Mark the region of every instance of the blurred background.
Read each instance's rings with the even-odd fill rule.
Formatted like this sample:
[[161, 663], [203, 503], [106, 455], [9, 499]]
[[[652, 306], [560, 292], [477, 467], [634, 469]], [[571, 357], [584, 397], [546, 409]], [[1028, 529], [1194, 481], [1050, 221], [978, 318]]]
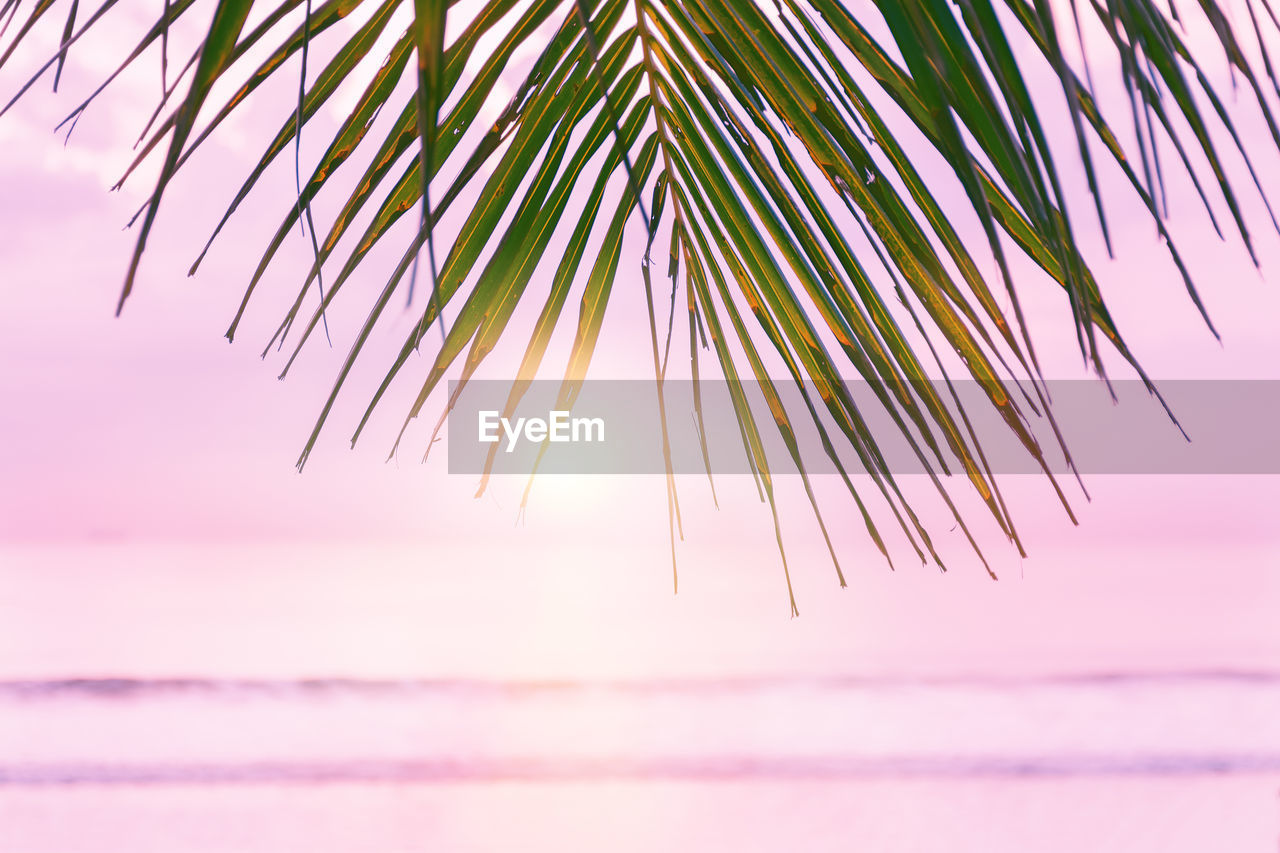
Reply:
[[[74, 106], [74, 97], [30, 96], [0, 123], [0, 289], [0, 837], [6, 850], [352, 851], [557, 849], [836, 850], [860, 843], [879, 850], [1272, 850], [1280, 840], [1280, 477], [1094, 475], [1068, 495], [1081, 523], [1074, 527], [1040, 478], [1010, 475], [1001, 484], [1030, 555], [1021, 560], [991, 525], [974, 531], [1000, 581], [992, 581], [919, 478], [907, 478], [950, 571], [915, 566], [901, 547], [892, 572], [826, 477], [817, 487], [839, 507], [827, 515], [849, 587], [841, 589], [798, 482], [780, 485], [784, 545], [801, 615], [793, 620], [769, 513], [745, 478], [717, 481], [718, 510], [702, 477], [680, 479], [685, 541], [678, 545], [679, 594], [674, 593], [663, 478], [540, 478], [518, 522], [523, 479], [503, 480], [475, 501], [475, 477], [447, 475], [443, 453], [420, 465], [421, 442], [383, 463], [415, 388], [400, 388], [353, 451], [346, 440], [366, 402], [359, 392], [343, 396], [304, 474], [293, 467], [361, 316], [332, 313], [333, 348], [311, 345], [282, 384], [280, 356], [259, 357], [310, 251], [304, 237], [292, 238], [232, 347], [222, 337], [265, 240], [293, 199], [292, 163], [276, 163], [192, 280], [184, 274], [267, 134], [290, 108], [288, 85], [244, 109], [167, 194], [135, 294], [119, 320], [111, 316], [133, 241], [120, 230], [150, 189], [146, 171], [110, 195], [155, 92], [154, 72], [124, 75], [109, 101], [90, 109], [67, 146], [48, 131]], [[1214, 341], [1181, 289], [1149, 223], [1116, 198], [1117, 259], [1097, 261], [1103, 291], [1131, 347], [1155, 379], [1280, 379], [1280, 239], [1259, 233], [1262, 274], [1211, 234], [1175, 179], [1172, 221], [1224, 343]], [[1064, 297], [1037, 279], [1022, 294], [1047, 377], [1084, 378]], [[627, 378], [648, 330], [620, 311], [610, 315], [593, 377]], [[67, 67], [62, 87], [83, 93], [108, 70], [111, 39], [147, 18], [126, 11]], [[1242, 135], [1257, 142], [1265, 184], [1280, 173], [1264, 124], [1243, 110]], [[371, 390], [398, 335], [390, 330], [357, 371]], [[639, 291], [639, 270], [624, 266], [618, 285]]]

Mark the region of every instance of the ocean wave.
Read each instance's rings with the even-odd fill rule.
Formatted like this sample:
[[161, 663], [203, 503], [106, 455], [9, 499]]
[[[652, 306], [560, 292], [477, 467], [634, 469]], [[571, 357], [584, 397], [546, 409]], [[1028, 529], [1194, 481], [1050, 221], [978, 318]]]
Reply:
[[93, 785], [122, 786], [171, 785], [312, 785], [354, 783], [437, 784], [532, 782], [812, 780], [997, 777], [1002, 778], [1150, 776], [1155, 777], [1280, 773], [1280, 754], [1133, 755], [963, 756], [914, 756], [871, 758], [860, 756], [796, 757], [721, 756], [636, 758], [451, 760], [381, 760], [328, 762], [47, 764], [0, 765], [0, 786], [21, 787]]
[[762, 676], [612, 680], [493, 680], [468, 678], [372, 679], [341, 677], [283, 679], [249, 679], [94, 677], [0, 680], [0, 699], [56, 699], [60, 698], [123, 699], [186, 694], [304, 697], [336, 694], [384, 696], [398, 694], [516, 694], [586, 692], [705, 694], [731, 692], [747, 693], [794, 689], [846, 691], [911, 688], [972, 688], [998, 690], [1088, 687], [1123, 688], [1127, 686], [1227, 684], [1266, 686], [1280, 685], [1280, 671], [1210, 669], [1161, 672], [1094, 672], [1026, 677], [1022, 676]]

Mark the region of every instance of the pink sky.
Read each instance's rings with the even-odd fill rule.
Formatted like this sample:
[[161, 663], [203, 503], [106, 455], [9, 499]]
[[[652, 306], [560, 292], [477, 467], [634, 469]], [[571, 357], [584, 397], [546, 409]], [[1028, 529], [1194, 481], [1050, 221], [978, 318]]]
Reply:
[[[274, 381], [282, 360], [256, 357], [308, 252], [295, 233], [234, 347], [221, 338], [263, 244], [293, 193], [291, 163], [282, 162], [227, 230], [194, 280], [184, 274], [250, 161], [257, 135], [288, 108], [285, 88], [247, 112], [221, 144], [213, 143], [168, 195], [134, 295], [119, 320], [111, 315], [133, 242], [120, 228], [149, 188], [144, 176], [116, 195], [104, 191], [127, 162], [136, 113], [156, 84], [152, 72], [127, 79], [117, 98], [91, 110], [67, 149], [47, 132], [75, 103], [37, 91], [0, 123], [0, 268], [5, 269], [0, 339], [0, 675], [205, 672], [235, 673], [510, 673], [895, 669], [1014, 670], [1267, 665], [1280, 651], [1280, 632], [1269, 619], [1280, 602], [1280, 477], [1096, 477], [1078, 530], [1064, 522], [1039, 480], [1011, 478], [1005, 488], [1032, 556], [1023, 563], [989, 531], [982, 540], [1003, 580], [993, 585], [956, 541], [950, 575], [907, 567], [891, 576], [856, 528], [838, 535], [852, 588], [840, 591], [798, 494], [784, 518], [803, 619], [789, 621], [772, 530], [745, 483], [721, 490], [723, 510], [715, 514], [700, 479], [681, 483], [690, 541], [682, 553], [682, 593], [671, 597], [661, 479], [542, 481], [524, 526], [513, 525], [522, 482], [501, 484], [492, 497], [473, 502], [474, 479], [447, 475], [443, 457], [418, 466], [419, 445], [383, 465], [410, 390], [390, 401], [356, 453], [344, 441], [408, 317], [399, 317], [367, 358], [303, 476], [292, 467], [359, 319], [353, 310], [331, 315], [336, 348], [312, 345], [286, 383]], [[1239, 247], [1219, 244], [1183, 187], [1175, 185], [1173, 226], [1225, 341], [1220, 347], [1201, 325], [1146, 221], [1118, 194], [1113, 217], [1121, 257], [1096, 263], [1103, 290], [1131, 346], [1155, 378], [1280, 378], [1280, 243], [1242, 183], [1264, 260], [1260, 277]], [[1036, 281], [1022, 291], [1048, 376], [1081, 376], [1063, 298]], [[644, 341], [616, 309], [597, 377], [606, 378]], [[1280, 186], [1280, 159], [1257, 121], [1243, 121], [1267, 186]], [[64, 88], [78, 94], [102, 62], [87, 50], [88, 70], [70, 68]], [[625, 261], [620, 287], [638, 289], [639, 278]], [[492, 626], [520, 628], [518, 649]]]

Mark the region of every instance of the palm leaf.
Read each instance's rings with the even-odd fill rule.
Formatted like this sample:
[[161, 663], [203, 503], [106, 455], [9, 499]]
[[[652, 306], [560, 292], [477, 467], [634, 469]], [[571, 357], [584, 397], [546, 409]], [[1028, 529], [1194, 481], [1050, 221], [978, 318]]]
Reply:
[[[1220, 237], [1223, 207], [1247, 252], [1257, 260], [1243, 202], [1219, 149], [1229, 143], [1267, 206], [1252, 151], [1183, 35], [1186, 17], [1156, 0], [1070, 0], [1067, 30], [1051, 0], [875, 0], [852, 9], [840, 0], [553, 0], [476, 2], [380, 0], [357, 28], [339, 26], [363, 0], [327, 0], [313, 9], [294, 0], [216, 0], [206, 34], [172, 84], [167, 71], [171, 25], [196, 3], [171, 0], [106, 82], [157, 47], [161, 51], [162, 97], [126, 178], [142, 163], [161, 156], [159, 179], [148, 200], [119, 304], [127, 300], [164, 193], [198, 147], [294, 58], [318, 50], [330, 57], [260, 155], [190, 272], [275, 160], [344, 84], [361, 92], [270, 236], [227, 335], [232, 337], [293, 225], [323, 196], [336, 210], [268, 347], [284, 344], [301, 318], [285, 372], [329, 313], [347, 302], [350, 281], [408, 212], [419, 213], [390, 277], [361, 310], [365, 316], [297, 464], [305, 465], [352, 371], [397, 292], [415, 308], [415, 322], [354, 429], [353, 443], [422, 346], [434, 349], [396, 445], [455, 368], [461, 376], [444, 414], [502, 340], [522, 335], [519, 318], [534, 317], [506, 407], [510, 414], [543, 368], [550, 338], [559, 327], [575, 329], [557, 404], [568, 409], [581, 389], [624, 269], [640, 269], [665, 450], [667, 379], [675, 318], [687, 320], [697, 420], [702, 423], [700, 350], [709, 350], [729, 387], [744, 454], [783, 543], [763, 429], [777, 429], [845, 583], [796, 429], [812, 423], [876, 546], [891, 555], [876, 516], [884, 510], [921, 561], [943, 561], [889, 465], [872, 421], [850, 394], [850, 378], [864, 379], [975, 550], [978, 543], [944, 481], [954, 460], [999, 530], [1022, 550], [1011, 514], [950, 374], [957, 370], [978, 384], [1011, 433], [1038, 461], [1069, 514], [1071, 509], [1029, 424], [1046, 416], [1062, 446], [1013, 275], [1015, 253], [1024, 255], [1064, 291], [1082, 358], [1105, 380], [1103, 350], [1111, 349], [1156, 392], [1110, 315], [1078, 234], [1094, 219], [1110, 252], [1107, 196], [1131, 193], [1151, 216], [1192, 303], [1209, 319], [1180, 251], [1163, 223], [1172, 171], [1186, 177]], [[1262, 71], [1219, 2], [1199, 0], [1198, 12], [1280, 148], [1270, 97], [1280, 93], [1268, 41], [1280, 26], [1268, 1], [1243, 0]], [[1071, 210], [1048, 128], [1058, 108], [1029, 89], [1030, 58], [1038, 56], [1059, 86], [1093, 209], [1086, 217]], [[1071, 62], [1067, 40], [1085, 47], [1083, 27], [1097, 27], [1119, 64], [1134, 142], [1123, 144], [1100, 106], [1088, 64]], [[59, 49], [31, 79], [54, 67], [56, 86], [71, 47], [116, 4], [107, 0], [77, 27], [78, 0], [41, 0], [0, 44], [0, 69], [64, 2]], [[908, 152], [923, 139], [950, 168], [961, 195], [945, 195]], [[652, 272], [654, 247], [667, 247], [670, 296], [658, 296]], [[667, 480], [673, 554], [679, 533], [679, 505], [668, 451]], [[762, 419], [740, 386], [748, 377], [760, 384], [770, 416]], [[413, 293], [423, 247], [432, 284], [425, 301]], [[443, 244], [437, 223], [460, 203], [458, 233]], [[363, 58], [390, 42], [383, 65], [362, 79]], [[642, 229], [644, 257], [624, 257], [624, 237]], [[844, 463], [851, 451], [870, 480], [858, 487]], [[968, 243], [956, 221], [977, 222], [983, 239]], [[413, 14], [402, 33], [387, 31], [401, 6]], [[780, 389], [797, 387], [801, 410], [787, 410]], [[503, 108], [494, 103], [502, 80], [516, 93]], [[211, 104], [211, 91], [226, 80], [232, 94]], [[19, 13], [11, 1], [0, 12], [6, 29]], [[339, 171], [354, 173], [347, 190], [331, 179]], [[484, 111], [498, 115], [491, 127], [473, 127]], [[1102, 175], [1113, 168], [1124, 180], [1108, 187]], [[512, 64], [524, 52], [537, 57], [526, 69]], [[476, 50], [487, 35], [498, 45], [482, 56]], [[704, 433], [701, 449], [710, 482], [712, 467]], [[168, 105], [189, 70], [186, 95]], [[438, 347], [423, 333], [439, 323]]]

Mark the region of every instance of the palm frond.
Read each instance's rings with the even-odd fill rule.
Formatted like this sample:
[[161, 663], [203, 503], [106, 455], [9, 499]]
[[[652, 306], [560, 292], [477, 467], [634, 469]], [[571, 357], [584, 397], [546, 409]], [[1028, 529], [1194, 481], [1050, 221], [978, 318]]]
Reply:
[[[515, 336], [519, 307], [535, 318], [506, 407], [510, 414], [543, 368], [551, 333], [576, 328], [557, 405], [572, 407], [594, 354], [623, 266], [624, 235], [643, 230], [642, 276], [657, 393], [666, 443], [664, 391], [676, 314], [687, 315], [691, 375], [701, 378], [700, 351], [710, 351], [729, 385], [757, 380], [845, 583], [796, 435], [800, 421], [814, 425], [871, 538], [888, 559], [887, 538], [839, 454], [852, 449], [893, 522], [920, 559], [944, 563], [882, 453], [880, 439], [849, 391], [849, 379], [864, 379], [977, 552], [977, 541], [943, 483], [952, 457], [1004, 535], [1022, 550], [1013, 520], [947, 369], [959, 365], [1048, 477], [1068, 514], [1071, 510], [1029, 423], [1053, 415], [1013, 269], [1023, 255], [1064, 291], [1081, 356], [1105, 380], [1103, 350], [1113, 350], [1157, 393], [1115, 326], [1079, 235], [1095, 226], [1112, 251], [1107, 195], [1131, 194], [1149, 214], [1192, 303], [1209, 319], [1181, 252], [1165, 226], [1171, 174], [1188, 180], [1217, 234], [1228, 220], [1256, 264], [1255, 244], [1222, 150], [1239, 157], [1269, 214], [1263, 181], [1229, 109], [1188, 44], [1186, 15], [1161, 0], [873, 0], [849, 5], [841, 0], [492, 0], [466, 4], [432, 0], [326, 0], [313, 9], [294, 0], [216, 0], [205, 37], [175, 80], [167, 71], [171, 27], [197, 5], [191, 0], [166, 0], [161, 16], [122, 57], [120, 70], [160, 50], [163, 96], [126, 179], [141, 163], [161, 156], [159, 179], [146, 205], [119, 304], [128, 298], [165, 190], [201, 145], [264, 84], [309, 50], [328, 52], [329, 62], [307, 82], [191, 268], [192, 273], [265, 172], [342, 86], [364, 87], [270, 237], [226, 336], [231, 338], [288, 234], [341, 171], [365, 164], [322, 237], [312, 231], [314, 260], [268, 347], [284, 345], [298, 324], [285, 372], [401, 217], [417, 211], [419, 224], [365, 315], [297, 466], [304, 466], [347, 378], [398, 291], [417, 308], [416, 320], [354, 431], [353, 443], [418, 349], [436, 352], [403, 424], [407, 428], [454, 369], [460, 383], [445, 412], [499, 342]], [[1255, 49], [1246, 46], [1219, 2], [1200, 0], [1196, 11], [1280, 149], [1271, 96], [1280, 94], [1268, 41], [1280, 26], [1268, 1], [1243, 0]], [[1102, 112], [1085, 48], [1088, 27], [1118, 61], [1134, 141], [1126, 143]], [[764, 453], [763, 423], [739, 389], [732, 400], [744, 451], [777, 526], [773, 462]], [[58, 51], [31, 81], [53, 68], [55, 88], [71, 49], [117, 2], [107, 0], [80, 24], [77, 0], [68, 0]], [[41, 24], [57, 0], [39, 0], [0, 52], [0, 69]], [[1060, 158], [1078, 158], [1092, 210], [1070, 210]], [[960, 195], [943, 191], [911, 152], [923, 141], [951, 171]], [[469, 132], [497, 97], [501, 80], [519, 82], [491, 127]], [[681, 516], [668, 454], [667, 483], [673, 555]], [[1033, 69], [1056, 79], [1063, 105], [1028, 84]], [[667, 252], [668, 300], [654, 284], [654, 249]], [[438, 223], [460, 202], [458, 234], [440, 246]], [[432, 285], [426, 301], [413, 291], [424, 246]], [[362, 60], [389, 41], [382, 67], [363, 80]], [[779, 383], [800, 389], [803, 412], [783, 406]], [[216, 82], [242, 81], [222, 103], [209, 102]], [[389, 29], [403, 7], [413, 18], [398, 36]], [[1066, 121], [1070, 138], [1053, 144], [1051, 127]], [[967, 242], [960, 220], [977, 224], [980, 241]], [[20, 14], [11, 0], [0, 13], [7, 28]], [[186, 94], [172, 106], [169, 97], [190, 71]], [[396, 117], [375, 133], [383, 109]], [[338, 26], [359, 10], [363, 24]], [[577, 321], [565, 311], [576, 291]], [[425, 332], [440, 325], [438, 348]], [[527, 70], [515, 58], [533, 52]]]

